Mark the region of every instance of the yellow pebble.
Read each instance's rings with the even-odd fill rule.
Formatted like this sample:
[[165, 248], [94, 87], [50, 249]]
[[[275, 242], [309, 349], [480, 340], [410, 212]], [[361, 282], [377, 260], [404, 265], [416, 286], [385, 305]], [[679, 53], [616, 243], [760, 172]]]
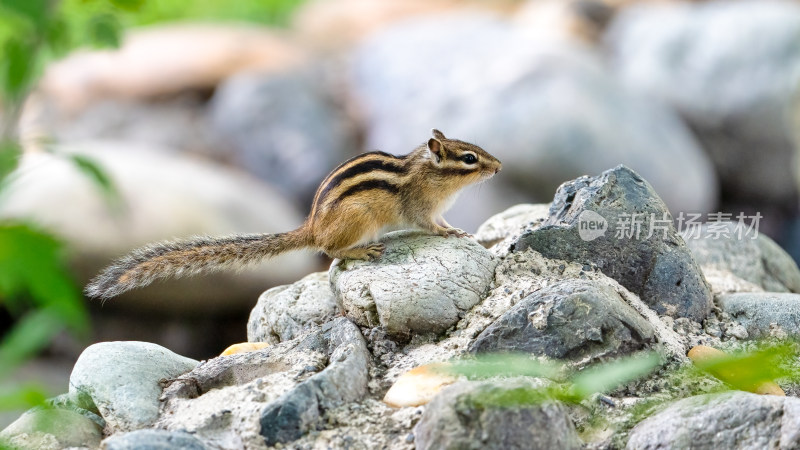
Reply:
[[260, 350], [269, 346], [269, 343], [259, 342], [246, 342], [244, 343], [240, 343], [234, 344], [225, 349], [219, 356], [224, 356]]

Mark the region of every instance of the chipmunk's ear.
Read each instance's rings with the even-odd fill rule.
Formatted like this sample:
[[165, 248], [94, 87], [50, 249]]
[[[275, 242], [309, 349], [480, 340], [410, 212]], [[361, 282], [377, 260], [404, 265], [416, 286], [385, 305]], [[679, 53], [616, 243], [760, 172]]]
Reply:
[[446, 138], [442, 132], [437, 129], [432, 129], [432, 133], [433, 137], [441, 141], [446, 139]]
[[427, 143], [427, 147], [433, 160], [438, 164], [445, 158], [445, 149], [443, 143], [439, 140], [435, 138], [430, 138]]

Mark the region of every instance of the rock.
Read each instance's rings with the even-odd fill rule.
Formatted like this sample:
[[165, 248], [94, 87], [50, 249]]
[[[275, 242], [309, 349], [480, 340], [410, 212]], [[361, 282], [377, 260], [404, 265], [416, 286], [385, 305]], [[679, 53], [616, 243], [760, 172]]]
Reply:
[[293, 339], [311, 326], [324, 324], [334, 318], [339, 312], [336, 305], [336, 301], [326, 272], [320, 272], [311, 274], [291, 285], [275, 287], [263, 293], [259, 298], [256, 307], [252, 310], [247, 324], [248, 336], [248, 341], [276, 343]]
[[341, 311], [358, 325], [368, 327], [383, 326], [389, 334], [403, 337], [424, 333], [440, 333], [455, 324], [470, 308], [483, 299], [492, 280], [497, 262], [489, 252], [470, 238], [446, 238], [415, 231], [402, 231], [387, 234], [380, 241], [386, 245], [386, 250], [378, 260], [371, 262], [347, 260], [333, 262], [329, 274], [332, 288]]
[[87, 347], [78, 359], [71, 374], [69, 392], [75, 403], [83, 408], [99, 413], [107, 423], [108, 428], [114, 431], [129, 431], [151, 426], [159, 415], [159, 399], [162, 389], [159, 383], [164, 379], [170, 379], [189, 371], [199, 363], [194, 360], [183, 357], [155, 344], [143, 342], [102, 342]]
[[309, 202], [319, 184], [332, 169], [349, 157], [356, 146], [348, 123], [344, 121], [342, 112], [335, 109], [317, 78], [306, 72], [291, 72], [283, 74], [246, 73], [233, 76], [220, 85], [210, 103], [211, 124], [225, 142], [229, 142], [233, 149], [227, 156], [243, 167], [279, 188], [283, 193], [305, 203]]
[[220, 138], [209, 124], [204, 97], [197, 93], [188, 92], [175, 97], [153, 100], [108, 98], [94, 101], [74, 113], [63, 112], [56, 103], [57, 99], [35, 94], [26, 105], [20, 128], [28, 147], [36, 148], [40, 141], [65, 143], [92, 140], [102, 140], [121, 141], [162, 148], [175, 152], [197, 154], [227, 162], [220, 149], [229, 149], [227, 142]]
[[71, 447], [80, 447], [97, 448], [102, 438], [102, 428], [91, 420], [76, 412], [62, 409], [34, 409], [27, 412], [14, 422], [0, 432], [0, 446], [8, 445], [12, 448], [39, 449], [59, 449]]
[[659, 313], [702, 321], [710, 311], [712, 298], [708, 285], [685, 243], [675, 229], [667, 208], [647, 181], [625, 166], [619, 166], [593, 178], [585, 176], [563, 184], [556, 193], [549, 218], [538, 228], [524, 232], [512, 245], [511, 249], [516, 252], [531, 248], [546, 257], [596, 265], [605, 274], [615, 279]]
[[518, 231], [522, 227], [529, 224], [543, 222], [549, 215], [549, 204], [520, 204], [511, 207], [489, 218], [480, 226], [475, 234], [475, 239], [484, 246], [489, 247]]
[[761, 336], [768, 336], [770, 332], [770, 324], [776, 324], [791, 336], [800, 336], [800, 294], [778, 293], [767, 293], [740, 293], [728, 294], [719, 296], [718, 301], [720, 308], [727, 313], [737, 322], [746, 328], [748, 335], [752, 337]]
[[400, 376], [386, 393], [383, 400], [388, 406], [397, 407], [420, 406], [428, 403], [445, 387], [457, 381], [457, 378], [444, 372], [448, 368], [448, 363], [433, 363], [416, 367]]
[[[683, 236], [695, 259], [705, 272], [710, 269], [728, 271], [740, 278], [771, 292], [800, 292], [800, 270], [794, 260], [770, 238], [757, 230], [748, 232], [749, 220], [740, 226], [738, 222], [712, 222], [703, 225], [696, 230], [685, 230]], [[692, 233], [691, 237], [686, 234]]]
[[556, 403], [529, 404], [506, 406], [492, 405], [492, 399], [500, 395], [513, 396], [516, 389], [525, 394], [539, 386], [529, 382], [502, 383], [503, 385], [488, 383], [460, 382], [444, 390], [428, 405], [414, 430], [416, 448], [420, 450], [437, 449], [581, 449], [581, 442], [564, 407]]
[[256, 351], [261, 350], [268, 347], [270, 344], [263, 342], [247, 342], [243, 343], [239, 343], [233, 344], [227, 347], [219, 356], [226, 356], [241, 353]]
[[494, 2], [487, 4], [481, 3], [477, 4], [454, 0], [386, 0], [379, 2], [367, 0], [340, 0], [334, 1], [318, 0], [306, 2], [299, 7], [294, 16], [293, 24], [299, 35], [315, 47], [327, 50], [340, 50], [347, 49], [372, 34], [385, 28], [392, 23], [409, 19], [418, 16], [436, 14], [468, 4], [473, 7], [491, 8], [497, 6]]
[[678, 401], [662, 411], [642, 421], [630, 433], [626, 449], [662, 449], [669, 448], [718, 449], [753, 449], [760, 448], [791, 449], [800, 446], [800, 400], [792, 397], [766, 396], [736, 391], [726, 393], [695, 396]]
[[667, 4], [644, 3], [623, 9], [611, 25], [607, 36], [608, 46], [618, 73], [625, 84], [666, 102], [684, 117], [714, 162], [724, 197], [731, 202], [747, 202], [765, 212], [765, 208], [780, 208], [786, 211], [796, 211], [798, 202], [797, 185], [792, 163], [797, 146], [793, 131], [798, 127], [792, 112], [800, 80], [800, 6], [793, 2], [671, 2]]
[[282, 342], [259, 351], [215, 358], [205, 362], [190, 372], [176, 379], [164, 390], [162, 415], [156, 426], [170, 430], [182, 430], [192, 433], [214, 448], [259, 448], [263, 446], [291, 442], [315, 427], [327, 410], [362, 399], [366, 394], [370, 356], [360, 330], [345, 318], [338, 318], [319, 328], [309, 330], [292, 340]]
[[[447, 135], [480, 145], [504, 162], [503, 174], [491, 183], [505, 183], [525, 193], [531, 200], [547, 200], [562, 181], [623, 163], [633, 168], [654, 185], [672, 211], [709, 211], [716, 203], [716, 182], [711, 163], [678, 117], [659, 103], [629, 91], [606, 68], [601, 56], [584, 45], [529, 36], [528, 29], [490, 15], [476, 14], [447, 14], [407, 20], [374, 35], [357, 48], [352, 63], [352, 84], [366, 119], [366, 146], [401, 155], [415, 146], [434, 124]], [[463, 195], [452, 209], [459, 211], [473, 208], [473, 199]], [[421, 67], [436, 76], [419, 76]], [[511, 203], [492, 205], [503, 209]]]
[[102, 98], [149, 98], [174, 94], [193, 89], [211, 90], [222, 80], [235, 73], [248, 70], [279, 72], [296, 67], [307, 60], [305, 52], [280, 33], [264, 28], [244, 26], [240, 24], [233, 26], [185, 23], [150, 27], [128, 32], [121, 47], [115, 50], [76, 52], [64, 60], [49, 66], [40, 83], [40, 91], [54, 98], [66, 112], [73, 112]]
[[122, 434], [116, 434], [103, 441], [104, 450], [138, 450], [142, 449], [161, 450], [177, 449], [178, 448], [186, 450], [205, 450], [208, 448], [198, 439], [191, 434], [179, 431], [170, 431], [154, 429], [148, 429], [146, 430], [139, 430]]
[[524, 298], [480, 334], [470, 348], [472, 352], [480, 353], [501, 351], [510, 352], [525, 352], [557, 359], [579, 360], [585, 363], [626, 355], [646, 347], [655, 341], [654, 330], [646, 320], [622, 299], [616, 291], [607, 285], [583, 280], [565, 280], [538, 290]]
[[[83, 284], [114, 259], [135, 248], [151, 242], [195, 235], [220, 235], [251, 232], [283, 232], [299, 226], [303, 217], [275, 191], [240, 172], [227, 169], [183, 156], [159, 154], [159, 149], [129, 144], [106, 142], [90, 142], [55, 148], [56, 154], [29, 153], [24, 155], [14, 181], [8, 186], [6, 199], [0, 207], [0, 217], [32, 220], [54, 233], [65, 241], [70, 251], [70, 267]], [[296, 279], [312, 270], [316, 261], [310, 254], [292, 253], [271, 260], [240, 273], [229, 272], [157, 283], [141, 290], [136, 290], [113, 302], [116, 306], [156, 312], [160, 315], [174, 313], [225, 312], [252, 305], [253, 299], [266, 288]], [[121, 203], [115, 206], [107, 202], [90, 179], [62, 156], [75, 154], [90, 158], [104, 170], [120, 193]]]

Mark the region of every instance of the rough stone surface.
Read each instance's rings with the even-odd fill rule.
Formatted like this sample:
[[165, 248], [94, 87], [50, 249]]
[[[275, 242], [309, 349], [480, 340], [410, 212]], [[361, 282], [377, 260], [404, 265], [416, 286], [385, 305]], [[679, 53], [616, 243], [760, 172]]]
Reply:
[[157, 426], [172, 430], [183, 430], [194, 434], [210, 445], [226, 448], [261, 448], [265, 442], [271, 445], [295, 440], [314, 427], [326, 410], [363, 398], [366, 393], [370, 356], [359, 329], [345, 318], [339, 318], [315, 330], [310, 330], [297, 338], [258, 351], [216, 358], [208, 361], [178, 379], [165, 389], [163, 397], [165, 404], [161, 418]]
[[329, 272], [331, 284], [341, 310], [358, 325], [369, 327], [381, 325], [392, 335], [401, 336], [423, 333], [440, 333], [455, 324], [467, 311], [484, 297], [492, 280], [497, 261], [486, 249], [470, 238], [446, 238], [415, 231], [401, 231], [385, 235], [381, 240], [386, 246], [385, 254], [373, 262], [345, 260], [333, 263]]
[[[411, 19], [395, 25], [372, 36], [356, 49], [352, 62], [352, 83], [367, 121], [366, 146], [401, 155], [418, 144], [433, 125], [448, 135], [482, 146], [504, 163], [502, 180], [518, 188], [533, 200], [546, 201], [561, 182], [588, 173], [596, 173], [623, 162], [651, 182], [674, 211], [709, 211], [716, 203], [716, 182], [711, 163], [677, 115], [660, 103], [626, 89], [607, 68], [600, 55], [584, 45], [532, 36], [527, 23], [516, 26], [491, 14], [463, 13]], [[459, 211], [472, 209], [473, 198], [463, 195], [452, 208]], [[437, 76], [418, 76], [421, 66]], [[497, 208], [506, 208], [517, 202], [497, 203]]]
[[103, 434], [100, 425], [76, 412], [62, 409], [32, 409], [0, 432], [0, 445], [7, 443], [15, 448], [53, 450], [71, 447], [82, 447], [95, 448], [99, 446]]
[[212, 124], [222, 137], [234, 147], [233, 159], [241, 166], [276, 186], [285, 194], [306, 203], [313, 195], [319, 183], [329, 171], [353, 152], [355, 145], [352, 135], [340, 112], [334, 108], [317, 78], [305, 72], [278, 75], [272, 74], [245, 73], [229, 78], [217, 90], [210, 104], [210, 115]]
[[442, 391], [427, 407], [420, 421], [414, 429], [416, 448], [422, 450], [445, 449], [449, 450], [462, 449], [580, 449], [582, 444], [564, 407], [554, 403], [520, 406], [496, 406], [491, 403], [491, 397], [500, 394], [509, 394], [516, 389], [530, 389], [538, 386], [528, 382], [494, 384], [490, 383], [460, 382]]
[[480, 226], [475, 234], [475, 239], [484, 246], [489, 247], [495, 244], [510, 235], [519, 231], [522, 226], [533, 223], [543, 222], [549, 215], [550, 204], [520, 204], [512, 207], [491, 217]]
[[796, 119], [792, 115], [800, 78], [800, 8], [795, 2], [765, 1], [736, 2], [663, 3], [657, 4], [642, 2], [632, 8], [624, 8], [612, 23], [607, 35], [609, 52], [620, 77], [628, 85], [661, 99], [680, 112], [690, 125], [715, 164], [725, 196], [758, 205], [761, 209], [776, 205], [793, 210], [797, 208], [797, 189], [793, 161], [796, 145]]
[[[625, 166], [620, 166], [593, 177], [584, 176], [563, 184], [556, 193], [549, 218], [539, 227], [524, 233], [512, 244], [513, 252], [532, 248], [546, 257], [597, 265], [604, 273], [618, 281], [659, 313], [701, 321], [708, 314], [712, 303], [710, 289], [691, 253], [673, 225], [671, 215], [664, 204], [647, 181]], [[602, 229], [590, 229], [591, 224], [602, 226]]]
[[76, 404], [99, 413], [107, 423], [108, 428], [114, 431], [130, 431], [153, 425], [158, 416], [159, 410], [159, 399], [162, 389], [159, 383], [164, 379], [170, 379], [189, 371], [197, 365], [197, 361], [183, 357], [155, 344], [143, 342], [104, 342], [89, 346], [80, 356], [73, 369], [70, 379], [69, 391]]
[[[116, 142], [84, 142], [56, 148], [57, 153], [79, 154], [96, 162], [107, 174], [120, 194], [121, 201], [117, 208], [107, 202], [97, 187], [63, 156], [46, 153], [25, 153], [13, 182], [8, 187], [8, 196], [0, 206], [0, 217], [32, 220], [61, 237], [68, 246], [71, 268], [84, 284], [112, 260], [140, 246], [157, 241], [195, 235], [221, 236], [236, 233], [285, 232], [302, 223], [302, 217], [293, 206], [273, 189], [242, 172], [224, 168], [184, 155], [170, 155], [168, 151], [144, 145]], [[170, 280], [126, 293], [114, 302], [115, 306], [148, 311], [185, 313], [222, 312], [239, 309], [244, 305], [251, 307], [254, 298], [268, 287], [294, 281], [313, 270], [315, 260], [309, 253], [295, 252], [269, 260], [238, 273], [226, 272], [196, 277]]]
[[765, 292], [767, 293], [736, 293], [718, 296], [718, 305], [722, 310], [730, 315], [732, 319], [744, 326], [751, 337], [755, 337], [769, 335], [771, 330], [771, 324], [775, 324], [790, 336], [800, 336], [800, 294]]
[[277, 343], [295, 338], [306, 328], [313, 325], [320, 325], [332, 319], [338, 312], [335, 297], [331, 289], [327, 272], [320, 272], [311, 274], [291, 285], [279, 286], [266, 291], [259, 297], [258, 302], [251, 312], [247, 327], [249, 342], [260, 342]]
[[547, 356], [551, 358], [594, 361], [598, 359], [624, 355], [641, 349], [656, 341], [653, 328], [641, 315], [624, 301], [616, 291], [609, 286], [585, 280], [565, 280], [536, 291], [523, 299], [479, 335], [470, 349], [477, 353], [502, 351], [513, 352], [528, 352], [538, 356]]
[[769, 292], [800, 292], [800, 271], [795, 261], [768, 236], [748, 229], [749, 221], [740, 226], [733, 222], [704, 223], [698, 230], [684, 230], [684, 238], [695, 259], [705, 272], [712, 269], [730, 272], [740, 278], [756, 285]]
[[794, 449], [800, 445], [800, 399], [756, 394], [735, 391], [717, 395], [712, 394], [692, 397], [681, 400], [638, 424], [631, 432], [626, 449], [670, 449], [689, 448], [701, 450], [706, 449]]
[[140, 430], [122, 434], [117, 434], [103, 441], [104, 450], [139, 450], [143, 449], [152, 450], [168, 450], [172, 449], [195, 450], [204, 450], [209, 449], [202, 442], [191, 434], [179, 431], [172, 431], [152, 429]]

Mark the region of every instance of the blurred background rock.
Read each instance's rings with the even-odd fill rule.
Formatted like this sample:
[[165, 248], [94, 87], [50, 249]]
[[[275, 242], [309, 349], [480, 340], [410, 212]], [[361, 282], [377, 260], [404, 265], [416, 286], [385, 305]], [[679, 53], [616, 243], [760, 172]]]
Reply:
[[[514, 204], [550, 202], [558, 184], [583, 174], [595, 174], [622, 163], [637, 171], [654, 186], [675, 216], [680, 212], [762, 213], [761, 230], [783, 245], [797, 259], [800, 255], [797, 154], [800, 113], [797, 94], [800, 75], [800, 3], [795, 1], [473, 0], [247, 0], [202, 2], [139, 0], [120, 20], [126, 31], [117, 50], [80, 49], [49, 65], [24, 109], [20, 128], [26, 152], [0, 216], [32, 218], [68, 242], [72, 271], [82, 285], [112, 259], [148, 242], [190, 235], [282, 231], [300, 225], [317, 185], [335, 165], [358, 153], [377, 149], [402, 155], [426, 140], [433, 126], [451, 136], [478, 144], [504, 161], [504, 171], [488, 183], [468, 189], [446, 216], [449, 222], [473, 233], [486, 218]], [[104, 303], [88, 301], [93, 317], [93, 340], [144, 340], [161, 344], [182, 355], [203, 359], [246, 337], [245, 322], [260, 292], [325, 267], [323, 258], [299, 252], [246, 271], [164, 282]], [[70, 168], [41, 150], [44, 146], [93, 157], [122, 193], [116, 207], [105, 200]], [[67, 19], [80, 23], [98, 2], [63, 1]], [[70, 360], [85, 344], [63, 339], [50, 353]]]

